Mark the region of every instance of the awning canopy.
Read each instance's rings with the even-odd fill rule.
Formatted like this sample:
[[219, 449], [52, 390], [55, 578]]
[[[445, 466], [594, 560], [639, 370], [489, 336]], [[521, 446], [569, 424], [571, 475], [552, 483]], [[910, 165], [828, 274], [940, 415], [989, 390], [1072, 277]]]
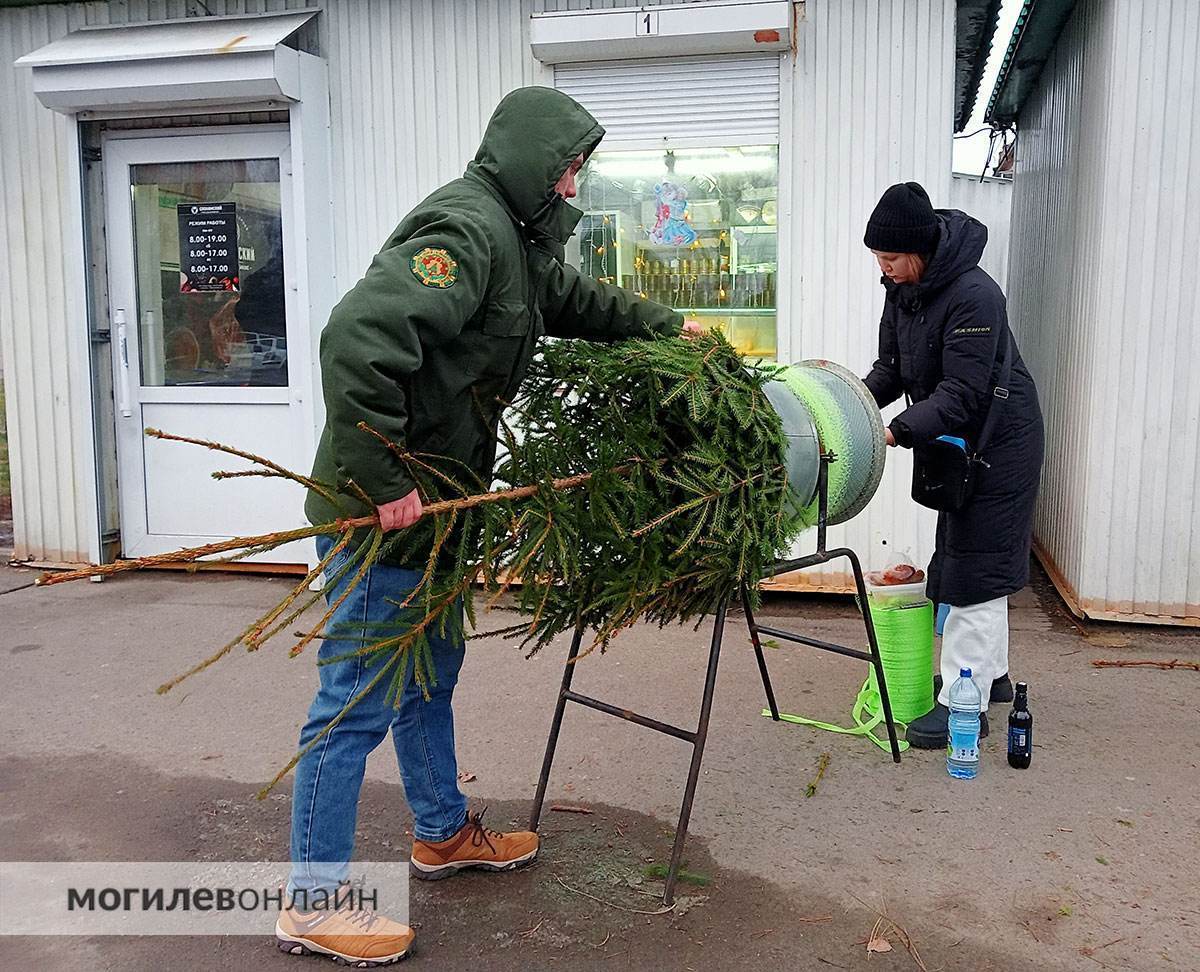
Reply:
[[990, 54], [997, 25], [1002, 0], [958, 0], [956, 7], [954, 131], [959, 133], [966, 127], [973, 113], [981, 80]]
[[988, 105], [984, 121], [996, 127], [1004, 127], [1015, 123], [1025, 102], [1035, 89], [1042, 70], [1076, 4], [1076, 0], [1026, 0], [1019, 15]]
[[313, 10], [273, 14], [226, 17], [210, 17], [79, 29], [17, 60], [16, 65], [33, 68], [33, 87], [44, 106], [65, 113], [208, 108], [300, 100], [299, 59], [312, 56], [299, 50], [303, 30], [318, 14]]

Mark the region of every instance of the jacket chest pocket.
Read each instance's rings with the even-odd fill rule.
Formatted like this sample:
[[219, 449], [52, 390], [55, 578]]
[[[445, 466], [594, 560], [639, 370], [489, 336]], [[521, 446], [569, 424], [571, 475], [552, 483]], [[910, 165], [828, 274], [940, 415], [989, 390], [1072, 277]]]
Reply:
[[936, 340], [938, 336], [931, 333], [924, 312], [918, 312], [907, 321], [899, 338], [902, 379], [914, 400], [926, 398], [938, 381], [941, 353]]
[[532, 321], [529, 309], [522, 304], [509, 304], [490, 307], [478, 331], [473, 337], [471, 352], [467, 357], [466, 368], [471, 375], [481, 378], [506, 378], [512, 375], [531, 331]]

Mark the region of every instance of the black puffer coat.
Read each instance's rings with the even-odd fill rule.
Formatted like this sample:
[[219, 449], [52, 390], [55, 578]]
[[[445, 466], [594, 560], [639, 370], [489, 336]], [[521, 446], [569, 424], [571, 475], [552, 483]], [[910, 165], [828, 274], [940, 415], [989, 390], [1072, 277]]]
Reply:
[[[960, 436], [974, 445], [982, 427], [1000, 372], [997, 343], [1002, 355], [1009, 332], [1004, 294], [978, 263], [987, 241], [987, 227], [959, 210], [938, 210], [940, 243], [919, 283], [898, 285], [884, 278], [887, 293], [881, 322], [879, 358], [865, 381], [881, 408], [907, 393], [913, 403], [890, 424], [899, 446], [918, 446], [942, 435]], [[1001, 413], [982, 457], [990, 465], [980, 468], [975, 492], [963, 511], [939, 514], [935, 552], [928, 573], [927, 592], [933, 601], [962, 607], [1018, 592], [1028, 581], [1032, 522], [1043, 456], [1043, 424], [1036, 389], [1013, 338], [1009, 399], [995, 401]]]

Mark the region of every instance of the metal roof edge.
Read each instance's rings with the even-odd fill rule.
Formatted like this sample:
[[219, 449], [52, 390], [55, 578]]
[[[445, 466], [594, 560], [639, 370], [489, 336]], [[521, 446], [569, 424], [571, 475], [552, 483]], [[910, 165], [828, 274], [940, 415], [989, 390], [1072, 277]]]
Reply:
[[1002, 0], [958, 0], [956, 7], [955, 48], [955, 111], [954, 132], [961, 132], [967, 125], [974, 111], [980, 85], [991, 50], [998, 23]]
[[129, 24], [88, 25], [71, 31], [18, 58], [14, 63], [18, 67], [40, 67], [82, 65], [114, 61], [167, 60], [198, 56], [260, 53], [270, 51], [295, 35], [319, 14], [317, 10], [304, 9], [247, 16], [189, 18]]
[[1075, 7], [1077, 0], [1025, 0], [1017, 19], [984, 117], [984, 122], [997, 128], [1007, 127], [1015, 123], [1027, 99], [1036, 88], [1043, 67], [1053, 51], [1065, 25]]

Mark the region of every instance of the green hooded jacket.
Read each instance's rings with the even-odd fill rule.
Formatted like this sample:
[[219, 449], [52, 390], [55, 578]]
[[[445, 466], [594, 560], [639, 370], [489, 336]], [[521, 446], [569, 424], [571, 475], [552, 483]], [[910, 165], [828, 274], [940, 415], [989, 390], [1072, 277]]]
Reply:
[[[339, 485], [339, 498], [352, 516], [374, 512], [344, 487], [350, 479], [378, 506], [399, 499], [415, 487], [402, 461], [377, 439], [356, 427], [363, 421], [400, 446], [461, 461], [487, 483], [493, 474], [501, 402], [513, 398], [542, 335], [606, 341], [681, 333], [683, 318], [677, 312], [581, 274], [563, 262], [564, 245], [583, 214], [556, 194], [553, 188], [577, 156], [589, 157], [605, 134], [601, 125], [573, 99], [553, 89], [529, 86], [506, 95], [492, 116], [479, 149], [464, 176], [435, 191], [402, 220], [362, 278], [335, 307], [319, 342], [326, 416], [312, 478]], [[310, 491], [305, 513], [314, 525], [346, 514]]]

